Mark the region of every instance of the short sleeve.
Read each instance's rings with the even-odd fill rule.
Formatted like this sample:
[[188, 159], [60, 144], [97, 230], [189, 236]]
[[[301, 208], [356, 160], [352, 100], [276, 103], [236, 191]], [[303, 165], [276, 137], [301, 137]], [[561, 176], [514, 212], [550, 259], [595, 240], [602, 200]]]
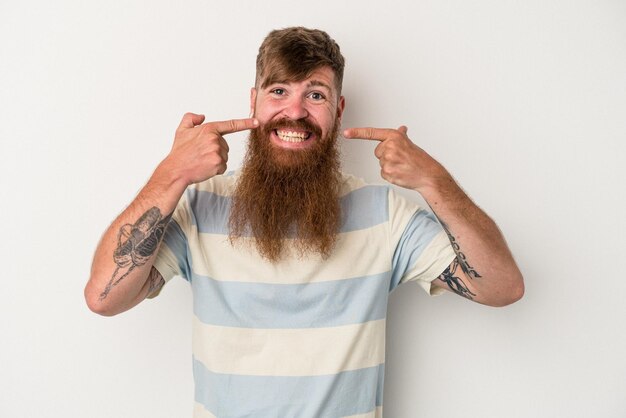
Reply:
[[188, 280], [191, 276], [190, 266], [188, 252], [188, 243], [187, 234], [190, 217], [189, 208], [185, 193], [179, 202], [172, 215], [172, 219], [167, 227], [160, 247], [153, 265], [159, 272], [166, 282], [176, 276], [180, 276]]
[[428, 293], [432, 295], [438, 294], [443, 292], [431, 288], [431, 282], [437, 278], [450, 264], [456, 256], [445, 231], [432, 213], [398, 195], [391, 188], [389, 195], [390, 237], [393, 251], [392, 267], [391, 290], [403, 283], [415, 281]]

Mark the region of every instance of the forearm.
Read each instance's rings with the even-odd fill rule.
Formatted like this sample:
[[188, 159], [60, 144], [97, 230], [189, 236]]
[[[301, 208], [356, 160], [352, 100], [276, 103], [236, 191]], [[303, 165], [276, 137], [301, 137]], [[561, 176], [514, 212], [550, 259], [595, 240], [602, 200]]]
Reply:
[[502, 306], [513, 302], [522, 296], [524, 289], [522, 277], [501, 233], [493, 221], [479, 208], [475, 205], [456, 183], [444, 167], [408, 138], [406, 125], [397, 129], [355, 128], [344, 130], [345, 138], [360, 138], [381, 141], [375, 150], [375, 156], [379, 159], [382, 177], [393, 184], [419, 192], [426, 200], [445, 228], [457, 256], [456, 261], [432, 284], [447, 289], [481, 303], [496, 306]]
[[150, 274], [165, 228], [175, 207], [186, 187], [186, 183], [179, 178], [164, 162], [156, 170], [148, 182], [133, 201], [113, 222], [105, 232], [95, 252], [90, 278], [85, 289], [85, 298], [90, 309], [103, 315], [113, 315], [129, 309], [144, 299], [155, 286], [155, 276]]
[[503, 236], [494, 221], [471, 200], [448, 174], [438, 177], [435, 184], [420, 191], [442, 224], [447, 233], [458, 259], [434, 284], [445, 288], [477, 302], [493, 306], [503, 306], [514, 302], [522, 297], [524, 290], [523, 279]]
[[228, 155], [228, 145], [222, 135], [256, 128], [259, 122], [252, 118], [230, 120], [203, 124], [205, 116], [186, 112], [177, 128], [172, 148], [166, 159], [159, 165], [146, 185], [131, 204], [108, 228], [98, 246], [95, 254], [90, 278], [85, 289], [85, 298], [91, 310], [106, 315], [113, 315], [131, 308], [151, 293], [162, 279], [156, 270], [151, 269], [166, 226], [173, 211], [187, 186], [194, 183], [198, 183], [225, 172]]

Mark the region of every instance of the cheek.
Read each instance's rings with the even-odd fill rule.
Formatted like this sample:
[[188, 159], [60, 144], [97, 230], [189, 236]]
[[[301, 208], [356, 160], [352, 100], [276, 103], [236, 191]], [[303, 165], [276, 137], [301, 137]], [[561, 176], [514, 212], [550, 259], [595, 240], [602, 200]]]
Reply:
[[271, 119], [272, 115], [278, 111], [277, 106], [265, 97], [258, 97], [254, 106], [254, 113], [256, 118], [260, 120], [263, 119], [267, 120]]
[[272, 106], [266, 104], [259, 106], [258, 104], [255, 111], [255, 116], [261, 123], [269, 121], [273, 119], [276, 115], [280, 114], [280, 109], [276, 106]]
[[319, 112], [316, 116], [316, 122], [321, 126], [324, 133], [327, 133], [333, 126], [335, 122], [336, 118], [336, 108], [328, 109], [330, 108], [325, 108], [323, 112]]

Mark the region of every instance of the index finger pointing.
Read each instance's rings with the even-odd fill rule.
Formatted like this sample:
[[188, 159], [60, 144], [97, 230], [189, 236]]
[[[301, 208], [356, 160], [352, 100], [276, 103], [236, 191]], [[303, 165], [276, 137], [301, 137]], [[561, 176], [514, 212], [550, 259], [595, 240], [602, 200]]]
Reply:
[[215, 122], [211, 123], [212, 127], [221, 134], [228, 134], [251, 129], [256, 128], [259, 124], [258, 120], [254, 118], [246, 118], [244, 119], [235, 119], [223, 121]]
[[352, 128], [344, 130], [344, 137], [351, 139], [363, 139], [370, 140], [383, 141], [389, 138], [393, 133], [398, 131], [391, 129], [386, 129], [367, 127], [362, 128]]

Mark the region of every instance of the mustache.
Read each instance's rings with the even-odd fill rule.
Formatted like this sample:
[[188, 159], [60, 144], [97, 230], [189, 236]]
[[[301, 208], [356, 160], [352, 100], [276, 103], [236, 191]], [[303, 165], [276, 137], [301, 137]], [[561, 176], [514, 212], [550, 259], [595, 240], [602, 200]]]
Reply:
[[281, 119], [274, 120], [267, 122], [267, 123], [256, 128], [253, 129], [257, 131], [262, 131], [265, 135], [269, 135], [273, 130], [280, 129], [289, 129], [302, 130], [310, 132], [314, 134], [317, 138], [321, 138], [322, 132], [321, 127], [305, 119], [292, 120], [292, 119], [283, 118]]

